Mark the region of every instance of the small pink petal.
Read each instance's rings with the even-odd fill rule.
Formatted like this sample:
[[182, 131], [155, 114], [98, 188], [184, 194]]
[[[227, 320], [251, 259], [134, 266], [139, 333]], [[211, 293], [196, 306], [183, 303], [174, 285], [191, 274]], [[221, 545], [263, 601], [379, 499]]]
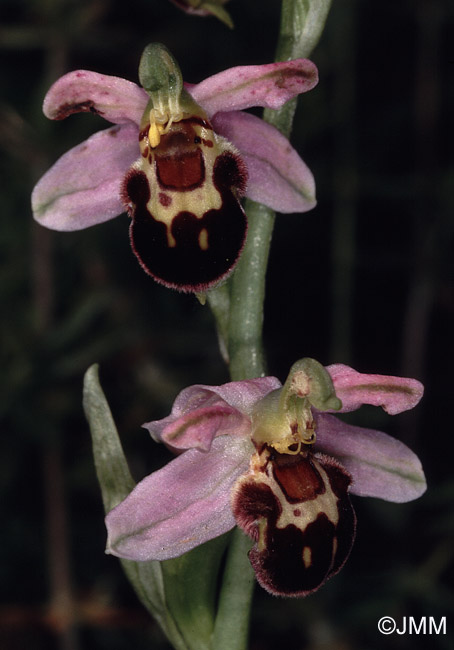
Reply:
[[107, 552], [124, 558], [138, 561], [165, 560], [179, 556], [197, 546], [230, 530], [235, 524], [230, 502], [230, 492], [238, 477], [247, 471], [252, 448], [251, 442], [222, 436], [214, 441], [210, 453], [193, 450], [187, 451], [140, 482], [127, 498], [112, 510], [105, 519], [108, 532]]
[[247, 165], [249, 178], [246, 195], [250, 198], [282, 213], [305, 212], [316, 206], [314, 177], [306, 165], [284, 136], [274, 127], [253, 115], [240, 112], [220, 112], [215, 115], [212, 121], [215, 130], [224, 136], [240, 150], [242, 158]]
[[198, 409], [192, 410], [185, 415], [167, 425], [161, 434], [161, 440], [167, 445], [175, 449], [185, 449], [196, 448], [203, 451], [209, 451], [214, 438], [221, 435], [242, 436], [247, 436], [250, 431], [250, 420], [240, 412], [219, 399], [219, 404]]
[[275, 377], [269, 376], [232, 382], [217, 386], [202, 386], [207, 389], [210, 389], [227, 403], [247, 415], [251, 415], [256, 403], [271, 391], [281, 387], [281, 382]]
[[[249, 416], [257, 402], [271, 391], [282, 386], [276, 377], [264, 377], [255, 379], [227, 383], [219, 386], [201, 385], [193, 385], [181, 391], [175, 400], [170, 415], [160, 420], [150, 422], [143, 425], [150, 433], [154, 440], [168, 444], [177, 448], [187, 448], [192, 446], [198, 435], [200, 435], [197, 445], [200, 448], [208, 448], [214, 436], [227, 435], [241, 436], [250, 434], [250, 425]], [[200, 431], [195, 430], [197, 426], [196, 421], [200, 415]]]
[[34, 188], [32, 195], [32, 207], [35, 219], [45, 227], [61, 231], [79, 230], [112, 219], [125, 211], [120, 195], [121, 184], [128, 169], [139, 156], [138, 131], [137, 126], [129, 125], [115, 126], [95, 134], [82, 143], [66, 153], [47, 171]]
[[48, 91], [44, 100], [43, 111], [48, 118], [56, 120], [63, 119], [74, 113], [83, 112], [90, 112], [98, 114], [107, 120], [116, 124], [133, 123], [139, 125], [148, 100], [148, 95], [144, 90], [134, 83], [121, 78], [84, 70], [79, 70], [70, 72], [57, 80]]
[[352, 476], [353, 480], [351, 491], [355, 495], [375, 497], [398, 503], [406, 502], [420, 497], [426, 490], [426, 482], [421, 464], [416, 454], [401, 442], [382, 432], [346, 424], [335, 416], [316, 413], [317, 433], [316, 450], [337, 458]]
[[369, 404], [382, 407], [389, 415], [394, 415], [415, 407], [422, 397], [424, 389], [422, 384], [415, 379], [371, 374], [362, 374], [343, 364], [337, 364], [326, 367], [332, 378], [336, 394], [342, 402], [342, 409], [338, 412], [346, 412], [358, 409], [362, 404]]
[[244, 109], [254, 106], [260, 106], [278, 109], [289, 100], [301, 93], [311, 90], [318, 83], [318, 72], [315, 64], [306, 59], [297, 59], [291, 61], [262, 65], [242, 66], [231, 68], [208, 78], [195, 86], [186, 86], [193, 97], [204, 109], [211, 116], [220, 111], [235, 111]]

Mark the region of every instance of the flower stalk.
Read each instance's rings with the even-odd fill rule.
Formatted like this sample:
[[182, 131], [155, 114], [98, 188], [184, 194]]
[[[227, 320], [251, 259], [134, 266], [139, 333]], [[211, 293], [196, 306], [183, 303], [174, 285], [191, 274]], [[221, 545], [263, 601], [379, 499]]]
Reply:
[[[236, 270], [231, 281], [231, 303], [229, 321], [229, 335], [228, 346], [230, 362], [230, 375], [232, 380], [239, 380], [252, 377], [264, 376], [266, 372], [266, 363], [263, 349], [262, 336], [266, 273], [275, 218], [275, 211], [266, 206], [247, 199], [245, 205], [249, 228], [246, 243]], [[293, 58], [309, 56], [317, 44], [323, 30], [332, 0], [323, 0], [319, 2], [306, 2], [302, 0], [283, 0], [282, 6], [280, 30], [276, 52], [275, 62], [289, 60]], [[290, 136], [297, 103], [296, 98], [289, 101], [277, 110], [263, 109], [263, 120], [276, 128], [286, 137]], [[226, 326], [218, 322], [218, 329], [222, 330]]]

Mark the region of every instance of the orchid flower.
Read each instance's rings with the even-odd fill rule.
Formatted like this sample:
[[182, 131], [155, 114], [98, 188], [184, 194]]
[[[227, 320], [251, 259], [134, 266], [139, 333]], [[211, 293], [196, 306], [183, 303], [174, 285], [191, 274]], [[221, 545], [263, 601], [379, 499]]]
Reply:
[[360, 373], [342, 364], [323, 367], [312, 359], [304, 359], [294, 364], [284, 386], [275, 376], [232, 382], [220, 386], [194, 385], [178, 394], [169, 417], [143, 425], [155, 441], [164, 443], [177, 454], [176, 458], [141, 481], [125, 500], [108, 513], [106, 520], [108, 533], [107, 552], [134, 561], [163, 560], [177, 557], [238, 525], [253, 539], [254, 545], [249, 555], [259, 583], [273, 595], [304, 596], [319, 588], [327, 579], [339, 571], [348, 557], [355, 535], [355, 516], [349, 494], [374, 497], [400, 503], [418, 498], [426, 489], [424, 474], [417, 456], [405, 445], [384, 433], [347, 424], [331, 413], [352, 411], [364, 404], [380, 406], [391, 416], [412, 408], [420, 401], [424, 389], [418, 380]]
[[313, 175], [285, 137], [276, 129], [243, 109], [259, 106], [277, 109], [294, 97], [313, 88], [318, 80], [316, 66], [307, 59], [298, 59], [281, 63], [235, 67], [208, 78], [196, 85], [184, 84], [178, 65], [164, 46], [153, 44], [144, 49], [139, 68], [141, 87], [127, 80], [83, 70], [71, 72], [57, 80], [45, 97], [43, 111], [47, 118], [61, 120], [76, 112], [94, 112], [116, 125], [93, 135], [62, 156], [35, 186], [32, 196], [34, 218], [45, 227], [62, 231], [79, 230], [107, 221], [127, 211], [131, 218], [130, 237], [133, 250], [144, 270], [162, 284], [183, 291], [201, 292], [215, 285], [233, 271], [244, 244], [248, 222], [239, 200], [245, 195], [283, 213], [308, 211], [315, 206], [315, 189]]

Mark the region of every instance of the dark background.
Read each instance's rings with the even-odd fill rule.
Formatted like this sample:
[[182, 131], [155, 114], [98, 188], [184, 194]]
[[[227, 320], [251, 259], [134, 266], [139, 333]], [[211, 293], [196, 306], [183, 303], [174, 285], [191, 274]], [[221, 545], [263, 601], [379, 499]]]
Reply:
[[[195, 82], [230, 66], [273, 61], [280, 7], [279, 0], [232, 0], [229, 5], [236, 27], [233, 32], [213, 18], [189, 17], [165, 0], [2, 0], [0, 7], [0, 230], [1, 264], [0, 483], [1, 488], [0, 639], [1, 650], [107, 650], [168, 648], [159, 630], [140, 607], [115, 558], [104, 556], [103, 512], [91, 456], [89, 432], [81, 410], [81, 377], [91, 363], [100, 362], [102, 379], [134, 474], [138, 480], [165, 461], [162, 450], [149, 441], [141, 423], [167, 415], [176, 393], [188, 384], [226, 382], [228, 373], [220, 357], [210, 311], [190, 296], [179, 295], [155, 284], [141, 270], [129, 248], [126, 217], [77, 233], [52, 233], [32, 223], [29, 196], [35, 182], [60, 154], [107, 124], [94, 115], [76, 115], [61, 123], [49, 123], [40, 111], [46, 89], [63, 73], [80, 67], [136, 80], [141, 49], [150, 41], [163, 41], [180, 61], [185, 80]], [[427, 386], [424, 400], [414, 411], [394, 418], [365, 407], [354, 421], [394, 434], [412, 447], [423, 461], [430, 489], [420, 500], [404, 505], [354, 498], [358, 519], [358, 538], [344, 571], [306, 600], [277, 600], [256, 588], [250, 650], [265, 650], [284, 645], [292, 650], [368, 650], [452, 647], [454, 619], [453, 558], [454, 542], [451, 403], [452, 336], [454, 310], [452, 260], [454, 166], [451, 158], [454, 56], [452, 50], [453, 4], [439, 0], [335, 0], [322, 39], [312, 56], [320, 71], [320, 86], [301, 98], [291, 140], [316, 175], [318, 206], [306, 215], [278, 215], [268, 274], [265, 337], [270, 373], [284, 380], [292, 362], [307, 355], [326, 363], [347, 362], [360, 371], [418, 377]], [[376, 623], [381, 616], [447, 618], [447, 636], [379, 635]]]

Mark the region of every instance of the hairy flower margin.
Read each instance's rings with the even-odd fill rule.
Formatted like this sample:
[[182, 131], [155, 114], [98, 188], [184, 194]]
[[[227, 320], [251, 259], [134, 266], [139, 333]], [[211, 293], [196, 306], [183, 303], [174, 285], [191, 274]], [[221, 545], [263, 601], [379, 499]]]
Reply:
[[[108, 513], [106, 520], [108, 533], [107, 552], [134, 561], [163, 560], [177, 557], [239, 525], [257, 542], [250, 555], [260, 585], [278, 595], [304, 596], [316, 589], [340, 569], [348, 556], [355, 533], [355, 518], [347, 493], [378, 498], [400, 503], [416, 499], [424, 493], [426, 484], [420, 461], [407, 446], [384, 433], [347, 424], [331, 414], [333, 406], [320, 410], [311, 406], [304, 413], [306, 432], [316, 432], [316, 455], [287, 442], [287, 455], [282, 455], [282, 432], [276, 432], [276, 444], [257, 444], [256, 416], [266, 400], [285, 389], [276, 377], [264, 377], [216, 386], [196, 385], [184, 389], [177, 397], [169, 417], [143, 425], [156, 442], [162, 442], [179, 455], [164, 467], [142, 480], [125, 500]], [[339, 364], [326, 367], [328, 377], [341, 404], [340, 413], [356, 410], [363, 404], [381, 406], [390, 416], [413, 408], [422, 397], [423, 387], [417, 380], [359, 373], [346, 365]], [[277, 533], [290, 532], [298, 535], [305, 566], [301, 567], [303, 587], [287, 581], [288, 576], [277, 576], [273, 573], [286, 567], [285, 558], [291, 546], [285, 538], [284, 552], [279, 553], [279, 548], [267, 549], [271, 537], [266, 537], [267, 527]], [[325, 538], [328, 529], [333, 548], [319, 559], [317, 536], [307, 537], [307, 531], [316, 518]], [[302, 483], [320, 482], [311, 496]], [[274, 422], [268, 418], [268, 431], [273, 431]], [[290, 493], [301, 493], [298, 504]], [[274, 555], [279, 567], [269, 564]], [[294, 564], [288, 573], [297, 575]], [[327, 493], [332, 503], [324, 505]], [[333, 558], [340, 547], [341, 557]], [[315, 578], [308, 569], [317, 569]]]
[[[60, 231], [80, 230], [109, 220], [126, 211], [122, 196], [122, 185], [129, 168], [139, 159], [139, 128], [149, 97], [144, 89], [128, 80], [84, 70], [77, 70], [67, 74], [55, 82], [45, 97], [42, 111], [50, 119], [59, 120], [79, 112], [94, 112], [116, 125], [97, 133], [66, 153], [47, 171], [34, 188], [32, 195], [32, 208], [35, 219], [43, 226]], [[247, 196], [283, 213], [304, 212], [315, 207], [315, 186], [312, 174], [285, 137], [276, 129], [254, 115], [241, 111], [254, 106], [278, 109], [289, 100], [313, 88], [318, 82], [317, 66], [305, 58], [281, 63], [235, 67], [214, 75], [195, 85], [185, 84], [185, 88], [206, 113], [215, 131], [235, 145], [247, 167], [248, 175]]]

